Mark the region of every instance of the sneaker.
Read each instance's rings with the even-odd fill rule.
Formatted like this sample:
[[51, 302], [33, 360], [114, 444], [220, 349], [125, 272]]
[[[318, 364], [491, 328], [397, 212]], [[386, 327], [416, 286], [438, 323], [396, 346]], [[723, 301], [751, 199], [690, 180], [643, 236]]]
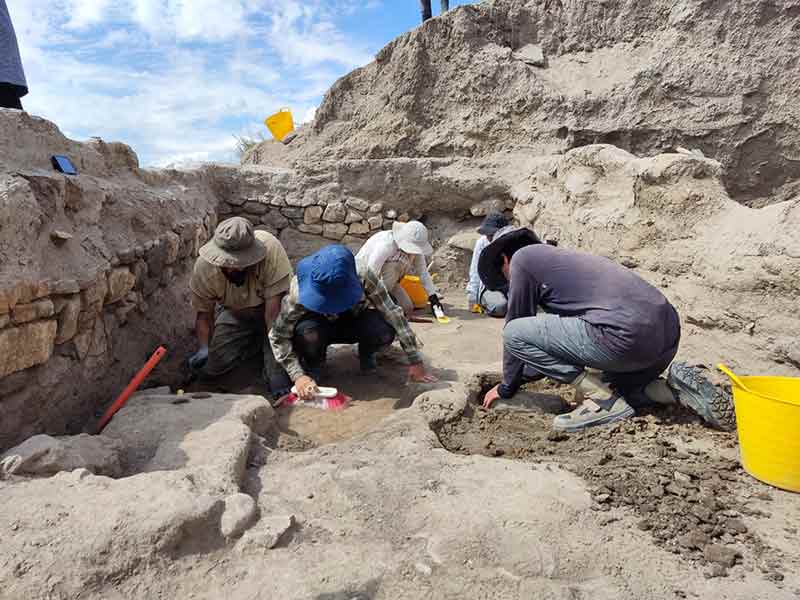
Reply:
[[732, 431], [736, 429], [736, 419], [733, 401], [730, 392], [725, 388], [713, 382], [714, 372], [704, 365], [693, 365], [683, 362], [676, 362], [671, 365], [668, 371], [667, 383], [676, 392], [679, 403], [696, 413], [710, 426], [726, 431]]
[[561, 431], [574, 432], [588, 427], [612, 423], [635, 415], [635, 411], [627, 402], [624, 397], [613, 391], [608, 384], [602, 381], [599, 373], [585, 372], [573, 384], [576, 388], [576, 395], [585, 398], [579, 406], [569, 413], [556, 416], [553, 422], [554, 429]]

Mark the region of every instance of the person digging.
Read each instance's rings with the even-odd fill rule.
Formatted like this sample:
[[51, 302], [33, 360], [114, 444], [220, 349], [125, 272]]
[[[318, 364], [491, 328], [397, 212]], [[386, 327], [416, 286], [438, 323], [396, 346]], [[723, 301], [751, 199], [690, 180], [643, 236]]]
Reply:
[[582, 402], [573, 412], [556, 416], [553, 423], [554, 429], [571, 431], [632, 417], [634, 410], [625, 399], [626, 393], [643, 389], [667, 368], [677, 353], [680, 337], [679, 314], [661, 292], [630, 270], [606, 258], [539, 243], [531, 230], [509, 227], [496, 233], [495, 240], [483, 250], [479, 262], [479, 275], [488, 289], [497, 290], [509, 285], [509, 299], [503, 338], [503, 382], [486, 393], [483, 404], [488, 409], [497, 398], [513, 398], [523, 379], [523, 370], [573, 386]]
[[407, 318], [412, 318], [415, 306], [408, 294], [400, 284], [405, 275], [414, 275], [420, 278], [421, 283], [425, 290], [432, 310], [438, 307], [443, 315], [443, 308], [428, 268], [425, 257], [433, 253], [427, 228], [417, 220], [406, 223], [395, 222], [391, 230], [379, 232], [369, 238], [356, 255], [357, 262], [362, 263], [379, 276], [395, 302], [402, 308]]
[[289, 393], [291, 383], [285, 371], [275, 360], [267, 333], [279, 312], [281, 300], [288, 290], [292, 275], [292, 267], [286, 252], [280, 242], [267, 231], [254, 231], [252, 224], [242, 217], [234, 217], [219, 223], [211, 241], [201, 247], [190, 281], [192, 305], [196, 313], [196, 333], [201, 348], [189, 358], [189, 366], [194, 375], [202, 379], [216, 378], [230, 371], [243, 360], [261, 354], [263, 359], [263, 379], [274, 407]]
[[478, 271], [478, 263], [483, 250], [489, 245], [498, 231], [508, 226], [508, 221], [505, 216], [500, 213], [492, 213], [487, 215], [477, 231], [481, 236], [475, 243], [469, 271], [469, 280], [467, 286], [468, 309], [475, 313], [484, 313], [490, 316], [501, 318], [505, 316], [507, 308], [507, 287], [495, 291], [487, 289], [481, 280]]
[[296, 276], [292, 279], [289, 293], [283, 298], [281, 310], [269, 335], [274, 355], [295, 384], [297, 395], [303, 400], [311, 400], [317, 392], [327, 348], [331, 344], [357, 344], [361, 371], [367, 375], [377, 370], [376, 353], [398, 338], [410, 364], [408, 373], [410, 381], [431, 383], [437, 380], [425, 370], [416, 338], [402, 309], [394, 303], [378, 275], [363, 263], [357, 264], [352, 252], [342, 245], [333, 244], [298, 262]]

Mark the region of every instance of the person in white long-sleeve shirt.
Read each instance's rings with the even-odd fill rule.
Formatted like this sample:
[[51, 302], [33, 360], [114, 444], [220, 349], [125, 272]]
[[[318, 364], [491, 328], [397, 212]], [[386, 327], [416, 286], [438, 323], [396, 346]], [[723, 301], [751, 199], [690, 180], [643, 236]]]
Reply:
[[491, 316], [501, 318], [505, 317], [507, 306], [507, 295], [502, 291], [492, 291], [487, 289], [479, 277], [478, 268], [479, 258], [484, 248], [489, 245], [497, 231], [508, 226], [508, 220], [500, 213], [492, 213], [486, 216], [478, 231], [482, 235], [476, 242], [473, 252], [469, 274], [469, 281], [466, 289], [469, 309], [474, 312], [484, 312]]
[[379, 276], [395, 301], [409, 317], [413, 313], [414, 303], [400, 284], [404, 276], [409, 275], [418, 276], [428, 296], [432, 307], [441, 305], [436, 288], [430, 275], [425, 257], [433, 252], [427, 228], [417, 220], [406, 223], [395, 222], [391, 230], [383, 231], [371, 236], [356, 256], [356, 260], [363, 263]]

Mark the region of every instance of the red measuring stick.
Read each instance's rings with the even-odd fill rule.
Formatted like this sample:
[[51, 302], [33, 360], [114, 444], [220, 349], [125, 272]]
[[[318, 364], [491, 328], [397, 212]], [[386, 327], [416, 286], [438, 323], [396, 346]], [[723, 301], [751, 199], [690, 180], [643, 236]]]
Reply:
[[100, 433], [115, 414], [121, 409], [143, 381], [161, 360], [167, 351], [162, 345], [158, 348], [146, 363], [134, 377], [123, 391], [106, 411], [97, 426], [96, 433]]

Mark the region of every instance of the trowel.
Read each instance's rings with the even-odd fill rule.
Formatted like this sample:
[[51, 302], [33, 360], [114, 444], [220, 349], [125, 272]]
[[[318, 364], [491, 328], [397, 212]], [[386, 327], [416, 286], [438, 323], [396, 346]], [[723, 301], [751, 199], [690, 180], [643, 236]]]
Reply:
[[450, 318], [446, 316], [441, 307], [439, 306], [433, 306], [433, 312], [437, 322], [441, 324], [446, 324], [450, 323]]

